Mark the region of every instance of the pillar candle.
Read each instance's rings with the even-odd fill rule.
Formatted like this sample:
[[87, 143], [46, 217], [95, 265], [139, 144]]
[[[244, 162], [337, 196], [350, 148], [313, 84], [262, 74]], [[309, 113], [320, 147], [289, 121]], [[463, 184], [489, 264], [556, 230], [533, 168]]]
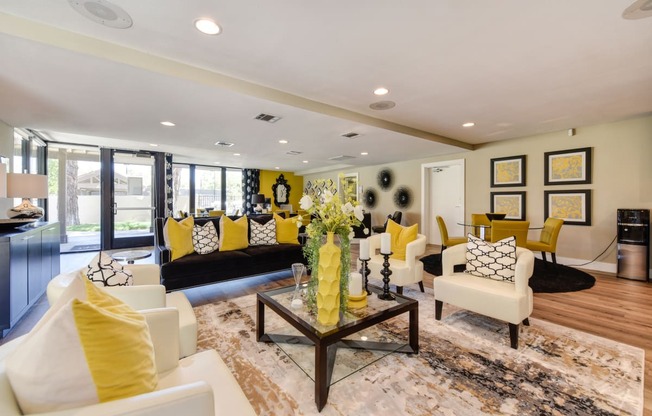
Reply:
[[357, 272], [351, 272], [349, 278], [349, 295], [354, 296], [358, 296], [362, 295], [362, 275]]
[[381, 236], [381, 245], [380, 250], [381, 254], [390, 254], [391, 252], [391, 234], [389, 233], [382, 233]]
[[365, 260], [370, 259], [370, 249], [369, 242], [366, 238], [360, 240], [359, 249], [360, 249], [359, 258]]

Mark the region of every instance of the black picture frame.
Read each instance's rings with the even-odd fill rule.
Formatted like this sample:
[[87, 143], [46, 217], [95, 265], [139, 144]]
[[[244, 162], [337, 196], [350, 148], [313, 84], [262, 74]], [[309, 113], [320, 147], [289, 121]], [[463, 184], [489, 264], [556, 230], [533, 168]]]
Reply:
[[505, 219], [510, 220], [525, 220], [526, 212], [526, 191], [517, 191], [515, 192], [491, 192], [490, 211], [493, 213], [503, 213], [507, 214]]
[[579, 148], [547, 152], [544, 153], [544, 185], [565, 185], [588, 184], [592, 184], [592, 148], [587, 147], [585, 148]]
[[509, 187], [526, 186], [526, 155], [516, 155], [518, 156], [513, 156], [497, 158], [492, 158], [490, 165], [491, 170], [490, 174], [491, 182], [491, 187]]
[[591, 209], [592, 190], [585, 190], [548, 190], [544, 191], [544, 217], [547, 218], [551, 217], [563, 219], [565, 225], [591, 226]]

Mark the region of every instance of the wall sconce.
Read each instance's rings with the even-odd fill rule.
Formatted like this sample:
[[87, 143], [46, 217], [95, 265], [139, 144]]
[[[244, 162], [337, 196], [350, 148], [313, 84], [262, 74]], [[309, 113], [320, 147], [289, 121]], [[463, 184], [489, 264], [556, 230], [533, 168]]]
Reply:
[[25, 218], [38, 219], [44, 216], [44, 210], [32, 204], [30, 198], [48, 198], [48, 180], [47, 175], [9, 173], [7, 173], [6, 192], [8, 198], [22, 198], [21, 204], [7, 211], [8, 218]]

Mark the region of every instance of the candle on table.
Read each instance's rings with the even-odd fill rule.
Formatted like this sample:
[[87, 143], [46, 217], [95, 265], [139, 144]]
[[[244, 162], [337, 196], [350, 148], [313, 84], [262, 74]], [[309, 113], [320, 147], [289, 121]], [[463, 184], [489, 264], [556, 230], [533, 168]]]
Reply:
[[360, 246], [359, 244], [360, 251], [359, 258], [365, 260], [370, 259], [370, 249], [369, 242], [366, 238], [360, 240]]
[[380, 250], [381, 254], [390, 254], [391, 252], [391, 234], [389, 233], [382, 233], [381, 236], [381, 245]]
[[349, 295], [354, 296], [362, 296], [362, 275], [357, 272], [351, 272], [349, 278]]

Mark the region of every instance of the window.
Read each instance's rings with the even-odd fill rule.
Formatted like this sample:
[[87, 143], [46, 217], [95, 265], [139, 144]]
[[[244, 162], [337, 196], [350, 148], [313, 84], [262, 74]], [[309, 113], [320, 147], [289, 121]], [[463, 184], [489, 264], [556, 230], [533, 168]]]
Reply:
[[190, 169], [189, 165], [173, 164], [173, 215], [178, 217], [180, 212], [189, 213], [191, 209], [190, 204]]
[[217, 209], [221, 209], [222, 205], [222, 169], [220, 168], [197, 167], [195, 173], [195, 209], [204, 209], [208, 208]]
[[242, 170], [238, 169], [226, 169], [226, 213], [235, 213], [238, 209], [242, 211], [243, 207], [242, 173]]
[[195, 214], [199, 210], [203, 210], [207, 208], [219, 210], [224, 210], [229, 214], [235, 214], [239, 209], [242, 213], [243, 202], [242, 179], [242, 170], [238, 169], [175, 163], [173, 167], [173, 211], [175, 216], [179, 216], [180, 212]]

